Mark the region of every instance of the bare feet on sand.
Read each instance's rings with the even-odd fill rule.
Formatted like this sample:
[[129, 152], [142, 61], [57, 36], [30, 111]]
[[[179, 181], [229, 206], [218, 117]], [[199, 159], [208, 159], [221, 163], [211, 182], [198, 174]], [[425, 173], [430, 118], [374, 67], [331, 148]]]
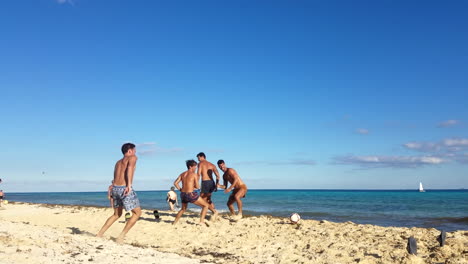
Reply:
[[215, 221], [217, 221], [219, 213], [217, 212], [219, 211], [215, 211], [215, 212], [212, 216], [210, 220]]

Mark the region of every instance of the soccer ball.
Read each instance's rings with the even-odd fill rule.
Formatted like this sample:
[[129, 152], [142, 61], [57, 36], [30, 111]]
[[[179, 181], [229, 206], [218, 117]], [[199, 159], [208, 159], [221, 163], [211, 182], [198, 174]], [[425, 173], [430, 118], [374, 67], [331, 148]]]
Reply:
[[291, 223], [296, 224], [298, 223], [301, 218], [299, 214], [298, 213], [295, 213], [291, 214], [289, 218], [290, 218]]
[[3, 200], [3, 202], [5, 205], [8, 204], [8, 200]]

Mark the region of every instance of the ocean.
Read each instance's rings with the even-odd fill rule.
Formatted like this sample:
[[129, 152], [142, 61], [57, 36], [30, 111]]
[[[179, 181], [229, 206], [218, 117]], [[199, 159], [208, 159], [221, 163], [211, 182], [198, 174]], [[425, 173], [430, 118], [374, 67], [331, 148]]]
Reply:
[[[336, 222], [344, 222], [349, 221], [361, 224], [370, 224], [382, 226], [415, 227], [435, 228], [448, 231], [463, 230], [468, 230], [468, 190], [427, 190], [423, 193], [413, 190], [249, 190], [244, 200], [244, 215], [268, 215], [282, 217], [286, 217], [295, 212], [300, 214], [303, 219], [326, 220]], [[53, 204], [102, 206], [109, 206], [109, 202], [106, 197], [106, 192], [56, 192], [52, 193], [7, 193], [6, 199], [13, 201]], [[143, 209], [169, 210], [165, 200], [167, 191], [137, 191]], [[220, 190], [214, 193], [213, 198], [216, 208], [222, 212], [228, 212], [226, 204], [229, 195]], [[197, 206], [190, 204], [188, 208], [194, 211], [199, 211]]]

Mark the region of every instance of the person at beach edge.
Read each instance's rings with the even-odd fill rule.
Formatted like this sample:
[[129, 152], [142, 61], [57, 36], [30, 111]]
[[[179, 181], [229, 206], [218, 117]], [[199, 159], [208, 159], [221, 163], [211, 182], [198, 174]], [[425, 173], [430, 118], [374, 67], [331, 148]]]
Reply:
[[170, 207], [170, 210], [173, 211], [174, 211], [174, 205], [178, 207], [178, 202], [177, 195], [174, 190], [175, 190], [175, 187], [171, 187], [167, 194], [166, 200]]
[[[246, 185], [241, 179], [235, 170], [226, 166], [224, 160], [218, 160], [217, 164], [220, 169], [224, 172], [223, 177], [223, 185], [218, 185], [219, 188], [225, 189], [224, 193], [232, 192], [228, 200], [227, 205], [229, 209], [232, 216], [235, 216], [235, 212], [234, 208], [233, 203], [236, 202], [238, 206], [238, 211], [237, 218], [242, 218], [243, 215], [242, 208], [243, 205], [241, 199], [244, 198], [248, 190]], [[228, 183], [231, 183], [231, 185], [228, 189]]]
[[[180, 195], [182, 203], [182, 206], [175, 218], [173, 225], [175, 225], [186, 210], [188, 206], [188, 203], [192, 203], [202, 208], [200, 218], [200, 224], [204, 224], [205, 218], [209, 205], [205, 200], [201, 198], [199, 194], [194, 190], [200, 188], [199, 183], [197, 175], [195, 172], [197, 168], [197, 163], [193, 160], [187, 160], [186, 165], [188, 170], [180, 174], [174, 183], [174, 186], [181, 192]], [[182, 188], [178, 185], [182, 181]], [[217, 211], [214, 216], [216, 219]]]
[[138, 198], [132, 187], [132, 186], [137, 159], [136, 154], [136, 148], [134, 144], [130, 143], [125, 143], [121, 149], [124, 157], [117, 162], [114, 169], [114, 177], [112, 189], [112, 197], [114, 200], [114, 214], [109, 217], [97, 235], [98, 237], [102, 237], [106, 230], [117, 220], [121, 217], [123, 209], [124, 207], [126, 211], [131, 211], [133, 216], [126, 222], [125, 226], [116, 241], [118, 243], [122, 243], [127, 233], [135, 224], [141, 215], [141, 210]]
[[3, 203], [4, 194], [3, 190], [0, 190], [0, 207], [2, 207]]
[[114, 199], [112, 197], [112, 193], [113, 185], [114, 181], [112, 179], [111, 184], [110, 186], [109, 184], [108, 190], [107, 197], [110, 202], [110, 205], [112, 209], [113, 207]]
[[[197, 156], [199, 162], [197, 171], [198, 177], [199, 182], [201, 176], [201, 192], [200, 196], [209, 204], [209, 210], [216, 214], [215, 206], [211, 198], [213, 192], [217, 191], [217, 187], [220, 178], [219, 173], [215, 165], [210, 162], [206, 161], [206, 156], [203, 152], [199, 152]], [[213, 172], [216, 176], [216, 183], [213, 179]]]

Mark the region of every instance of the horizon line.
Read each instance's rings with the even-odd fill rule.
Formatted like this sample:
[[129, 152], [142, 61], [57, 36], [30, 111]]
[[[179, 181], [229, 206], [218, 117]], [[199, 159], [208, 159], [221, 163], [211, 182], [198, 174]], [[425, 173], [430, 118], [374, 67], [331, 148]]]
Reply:
[[[420, 191], [416, 188], [414, 189], [248, 189], [254, 191]], [[51, 191], [29, 192], [21, 192], [15, 191], [17, 192], [9, 192], [10, 194], [21, 193], [105, 193], [108, 191]], [[468, 188], [451, 188], [449, 189], [425, 189], [425, 191], [458, 191], [463, 190], [468, 191]], [[139, 190], [136, 192], [152, 192], [169, 191], [165, 189], [163, 190]], [[220, 192], [224, 192], [221, 189]]]

